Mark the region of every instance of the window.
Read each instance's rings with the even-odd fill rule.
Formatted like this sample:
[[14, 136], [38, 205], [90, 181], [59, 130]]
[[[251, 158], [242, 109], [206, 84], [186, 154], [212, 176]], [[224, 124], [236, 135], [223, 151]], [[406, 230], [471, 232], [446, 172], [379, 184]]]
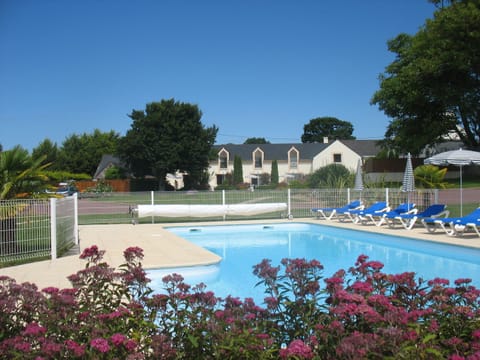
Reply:
[[257, 168], [262, 168], [263, 166], [263, 153], [261, 150], [257, 149], [254, 153], [254, 167]]
[[217, 185], [221, 185], [225, 183], [226, 183], [226, 175], [222, 174], [218, 174], [216, 175], [217, 181]]
[[297, 169], [298, 165], [298, 157], [299, 159], [298, 151], [295, 149], [291, 149], [288, 154], [289, 168], [292, 169]]
[[333, 154], [333, 159], [334, 163], [341, 163], [342, 161], [342, 155], [338, 153], [334, 153], [336, 154]]
[[227, 169], [228, 167], [228, 155], [227, 151], [223, 150], [219, 153], [219, 167], [222, 169]]

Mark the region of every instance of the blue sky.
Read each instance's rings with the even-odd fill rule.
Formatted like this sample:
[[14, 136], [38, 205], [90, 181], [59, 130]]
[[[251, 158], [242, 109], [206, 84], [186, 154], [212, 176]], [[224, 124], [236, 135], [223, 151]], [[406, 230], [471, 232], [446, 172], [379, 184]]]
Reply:
[[379, 87], [378, 76], [395, 57], [387, 49], [387, 41], [402, 32], [415, 34], [436, 9], [426, 0], [324, 0], [137, 0], [0, 0], [0, 142], [6, 150], [18, 144], [30, 150], [47, 138], [60, 145], [71, 134], [91, 133], [97, 128], [103, 131], [113, 130], [124, 135], [131, 125], [130, 113], [134, 109], [142, 111], [147, 103], [173, 98], [178, 101], [197, 104], [203, 114], [202, 121], [205, 126], [215, 125], [219, 128], [217, 143], [242, 143], [247, 137], [263, 137], [273, 143], [300, 142], [303, 126], [315, 117], [332, 116], [352, 123], [357, 139], [381, 139], [390, 120], [369, 101]]

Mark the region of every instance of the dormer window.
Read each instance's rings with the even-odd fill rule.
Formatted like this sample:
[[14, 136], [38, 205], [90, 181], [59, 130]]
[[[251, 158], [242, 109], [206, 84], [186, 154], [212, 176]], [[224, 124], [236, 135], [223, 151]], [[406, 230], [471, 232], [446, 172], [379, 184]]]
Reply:
[[227, 169], [228, 167], [228, 152], [224, 149], [222, 149], [219, 154], [219, 165], [220, 169]]
[[259, 149], [258, 149], [253, 153], [254, 167], [254, 168], [259, 169], [263, 167], [263, 152]]
[[298, 150], [294, 148], [291, 148], [288, 154], [288, 158], [289, 168], [292, 169], [296, 169], [298, 168], [299, 154]]

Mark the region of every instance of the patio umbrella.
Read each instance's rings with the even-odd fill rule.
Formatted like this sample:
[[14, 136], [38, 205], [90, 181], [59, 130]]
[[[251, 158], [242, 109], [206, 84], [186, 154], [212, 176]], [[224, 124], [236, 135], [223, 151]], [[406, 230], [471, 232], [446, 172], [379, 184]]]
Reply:
[[462, 170], [463, 166], [474, 165], [480, 164], [480, 152], [471, 151], [467, 150], [462, 150], [461, 148], [458, 150], [448, 151], [437, 154], [424, 160], [424, 164], [430, 164], [434, 165], [445, 166], [452, 165], [459, 166], [460, 170], [460, 213], [463, 217], [463, 200], [462, 177]]
[[414, 191], [415, 189], [415, 183], [413, 169], [410, 152], [409, 154], [408, 152], [406, 166], [403, 179], [401, 191], [403, 192], [407, 192], [407, 204], [410, 204], [410, 193]]
[[364, 188], [362, 176], [362, 168], [361, 159], [358, 160], [358, 161], [355, 179], [354, 190], [360, 191], [360, 200], [361, 198], [361, 192], [362, 192]]

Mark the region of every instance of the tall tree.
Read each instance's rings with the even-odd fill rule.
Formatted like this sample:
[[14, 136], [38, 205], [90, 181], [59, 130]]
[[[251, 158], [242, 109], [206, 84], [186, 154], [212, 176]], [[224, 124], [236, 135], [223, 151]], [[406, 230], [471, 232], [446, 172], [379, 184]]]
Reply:
[[37, 159], [41, 157], [45, 157], [43, 163], [51, 163], [52, 165], [49, 169], [55, 169], [55, 162], [57, 161], [58, 153], [58, 149], [57, 144], [52, 142], [49, 138], [43, 140], [39, 145], [32, 150], [32, 155], [31, 155], [33, 159]]
[[388, 42], [389, 50], [396, 54], [396, 58], [380, 76], [380, 88], [373, 96], [372, 103], [377, 104], [384, 113], [392, 118], [385, 134], [384, 147], [396, 148], [401, 152], [410, 152], [417, 155], [426, 145], [431, 145], [445, 140], [444, 136], [454, 131], [468, 148], [480, 147], [480, 0], [464, 0], [452, 1], [430, 0], [437, 5], [441, 5], [431, 20], [427, 20], [424, 26], [414, 35], [401, 34]]
[[262, 137], [250, 137], [252, 138], [247, 138], [244, 142], [244, 144], [269, 144], [271, 143], [264, 138]]
[[162, 190], [165, 184], [165, 178], [168, 173], [187, 172], [189, 177], [188, 184], [192, 187], [200, 186], [205, 178], [205, 172], [208, 168], [210, 151], [214, 143], [218, 129], [214, 126], [205, 128], [201, 122], [201, 112], [197, 106], [186, 103], [177, 102], [173, 99], [147, 103], [145, 110], [133, 110], [129, 116], [133, 121], [130, 129], [122, 139], [119, 154], [136, 176], [154, 175], [158, 180]]
[[273, 160], [272, 162], [271, 169], [271, 177], [270, 182], [275, 185], [278, 185], [279, 181], [279, 175], [278, 162], [277, 160]]
[[107, 132], [102, 132], [96, 128], [92, 134], [85, 133], [81, 135], [72, 134], [63, 143], [58, 155], [58, 159], [55, 168], [60, 170], [69, 171], [75, 173], [85, 173], [93, 176], [103, 155], [106, 154], [116, 154], [120, 138], [119, 134], [113, 131]]
[[233, 178], [234, 185], [236, 185], [242, 183], [243, 183], [243, 166], [241, 157], [235, 154], [234, 159]]
[[334, 117], [320, 117], [312, 119], [309, 123], [304, 125], [304, 132], [301, 138], [302, 143], [322, 142], [325, 137], [332, 139], [341, 139], [345, 140], [350, 139], [355, 139], [353, 135], [353, 125], [349, 122], [338, 119]]

